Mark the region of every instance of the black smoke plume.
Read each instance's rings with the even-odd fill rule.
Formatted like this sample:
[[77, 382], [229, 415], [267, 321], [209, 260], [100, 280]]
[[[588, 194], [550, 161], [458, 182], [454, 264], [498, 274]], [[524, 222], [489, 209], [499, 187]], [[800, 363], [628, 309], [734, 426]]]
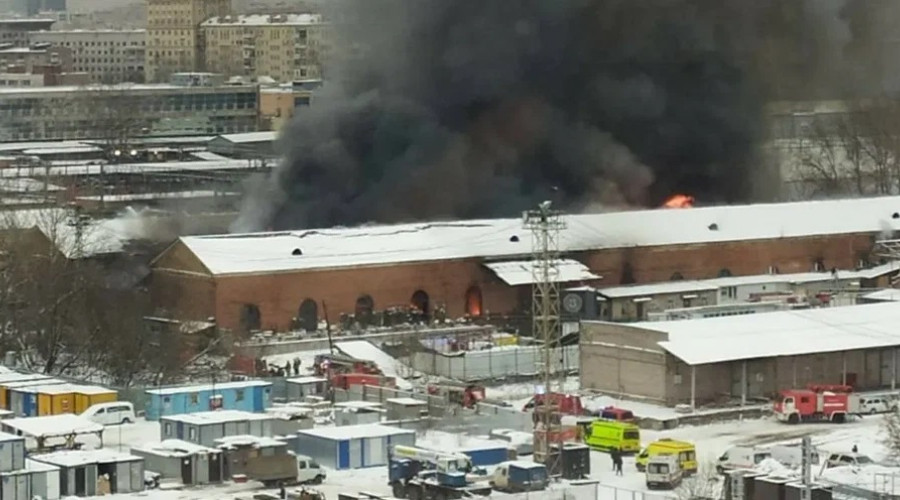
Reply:
[[841, 88], [842, 52], [850, 46], [856, 59], [864, 49], [852, 44], [848, 21], [866, 23], [866, 16], [842, 0], [332, 0], [333, 46], [326, 67], [326, 85], [283, 135], [287, 160], [267, 179], [252, 189], [234, 230], [283, 229], [444, 218], [512, 216], [546, 198], [569, 210], [584, 210], [596, 205], [656, 206], [672, 193], [688, 193], [707, 203], [748, 201], [773, 192], [755, 152], [763, 135], [763, 103], [775, 98], [835, 97], [854, 90]]

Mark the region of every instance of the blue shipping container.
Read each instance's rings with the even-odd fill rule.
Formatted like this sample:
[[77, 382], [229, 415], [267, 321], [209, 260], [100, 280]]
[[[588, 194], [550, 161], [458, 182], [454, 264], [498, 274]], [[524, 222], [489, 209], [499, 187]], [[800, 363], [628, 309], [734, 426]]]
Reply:
[[209, 411], [218, 409], [239, 410], [250, 412], [263, 412], [269, 407], [271, 398], [271, 383], [255, 380], [247, 381], [175, 387], [147, 390], [146, 419], [154, 421], [163, 416]]
[[506, 445], [500, 445], [496, 446], [490, 446], [481, 448], [465, 449], [459, 451], [470, 457], [474, 466], [480, 467], [496, 465], [509, 460], [509, 451]]

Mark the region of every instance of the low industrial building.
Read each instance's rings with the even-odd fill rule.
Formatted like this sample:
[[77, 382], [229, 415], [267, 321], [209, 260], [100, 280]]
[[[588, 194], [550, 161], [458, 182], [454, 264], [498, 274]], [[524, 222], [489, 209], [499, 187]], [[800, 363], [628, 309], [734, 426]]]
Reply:
[[59, 489], [61, 497], [74, 496], [83, 497], [104, 495], [133, 493], [143, 491], [144, 487], [144, 460], [139, 457], [106, 449], [94, 450], [70, 450], [34, 455], [32, 460], [60, 468], [60, 484]]
[[321, 428], [299, 431], [295, 440], [296, 452], [311, 457], [323, 466], [338, 470], [355, 469], [387, 465], [389, 450], [396, 445], [415, 446], [416, 436], [415, 431], [377, 424]]
[[250, 380], [215, 384], [189, 385], [147, 390], [148, 402], [145, 415], [148, 420], [158, 420], [163, 416], [202, 412], [214, 410], [237, 410], [255, 412], [263, 412], [270, 405], [271, 395], [271, 383], [258, 380]]
[[411, 420], [421, 418], [428, 415], [428, 403], [422, 400], [406, 397], [398, 397], [396, 398], [389, 398], [385, 400], [386, 418], [388, 421]]
[[176, 439], [203, 446], [213, 447], [218, 439], [232, 436], [247, 435], [262, 437], [271, 437], [273, 433], [273, 426], [274, 416], [264, 413], [254, 413], [231, 410], [218, 410], [205, 412], [167, 416], [160, 418], [160, 432], [161, 440]]
[[725, 317], [658, 322], [621, 323], [588, 321], [581, 324], [581, 388], [674, 405], [685, 404], [696, 405], [738, 399], [744, 402], [755, 399], [768, 400], [780, 390], [816, 384], [848, 384], [859, 390], [897, 388], [897, 350], [900, 346], [900, 302], [887, 302], [877, 304], [807, 309]]
[[176, 439], [169, 439], [158, 443], [153, 443], [138, 447], [131, 448], [131, 454], [143, 458], [145, 463], [145, 470], [159, 474], [163, 480], [175, 480], [185, 485], [200, 485], [222, 482], [222, 451], [218, 449], [199, 445]]
[[366, 424], [376, 424], [380, 422], [385, 410], [380, 403], [365, 401], [352, 400], [350, 401], [339, 402], [334, 404], [334, 422], [336, 426], [354, 426]]
[[71, 449], [75, 447], [75, 439], [81, 435], [95, 435], [102, 445], [104, 426], [81, 416], [70, 414], [55, 415], [23, 418], [0, 419], [0, 428], [4, 432], [18, 436], [27, 437], [35, 440], [37, 444], [37, 451], [43, 451], [51, 447], [49, 440], [62, 440], [65, 447]]

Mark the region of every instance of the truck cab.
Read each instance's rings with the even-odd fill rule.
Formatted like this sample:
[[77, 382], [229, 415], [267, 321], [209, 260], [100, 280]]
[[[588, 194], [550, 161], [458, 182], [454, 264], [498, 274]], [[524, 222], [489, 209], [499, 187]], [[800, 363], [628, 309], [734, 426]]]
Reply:
[[649, 489], [673, 489], [679, 486], [683, 477], [683, 472], [678, 459], [675, 455], [669, 454], [660, 454], [649, 458], [646, 467], [646, 484]]
[[301, 484], [320, 484], [326, 477], [326, 473], [316, 461], [309, 457], [301, 455], [296, 455], [297, 467], [297, 482]]
[[491, 487], [499, 491], [512, 492], [523, 492], [544, 490], [548, 486], [549, 481], [546, 467], [542, 464], [524, 461], [512, 461], [502, 463], [497, 466], [489, 480]]

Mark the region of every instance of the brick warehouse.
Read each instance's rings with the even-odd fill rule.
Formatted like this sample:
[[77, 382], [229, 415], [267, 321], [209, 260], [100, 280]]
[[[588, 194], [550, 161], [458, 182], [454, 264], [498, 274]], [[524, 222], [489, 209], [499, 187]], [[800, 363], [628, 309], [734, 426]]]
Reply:
[[[526, 273], [531, 239], [518, 218], [245, 234], [181, 237], [152, 263], [151, 291], [159, 312], [180, 319], [215, 319], [220, 327], [231, 329], [256, 328], [285, 331], [300, 317], [312, 324], [327, 312], [330, 321], [335, 322], [341, 313], [363, 312], [412, 304], [428, 311], [442, 304], [450, 317], [523, 311], [530, 300], [530, 280], [515, 278]], [[900, 196], [862, 199], [638, 211], [566, 216], [567, 227], [559, 237], [565, 261], [560, 282], [599, 286], [765, 273], [775, 269], [782, 274], [834, 268], [852, 269], [869, 260], [874, 241], [900, 229]]]

